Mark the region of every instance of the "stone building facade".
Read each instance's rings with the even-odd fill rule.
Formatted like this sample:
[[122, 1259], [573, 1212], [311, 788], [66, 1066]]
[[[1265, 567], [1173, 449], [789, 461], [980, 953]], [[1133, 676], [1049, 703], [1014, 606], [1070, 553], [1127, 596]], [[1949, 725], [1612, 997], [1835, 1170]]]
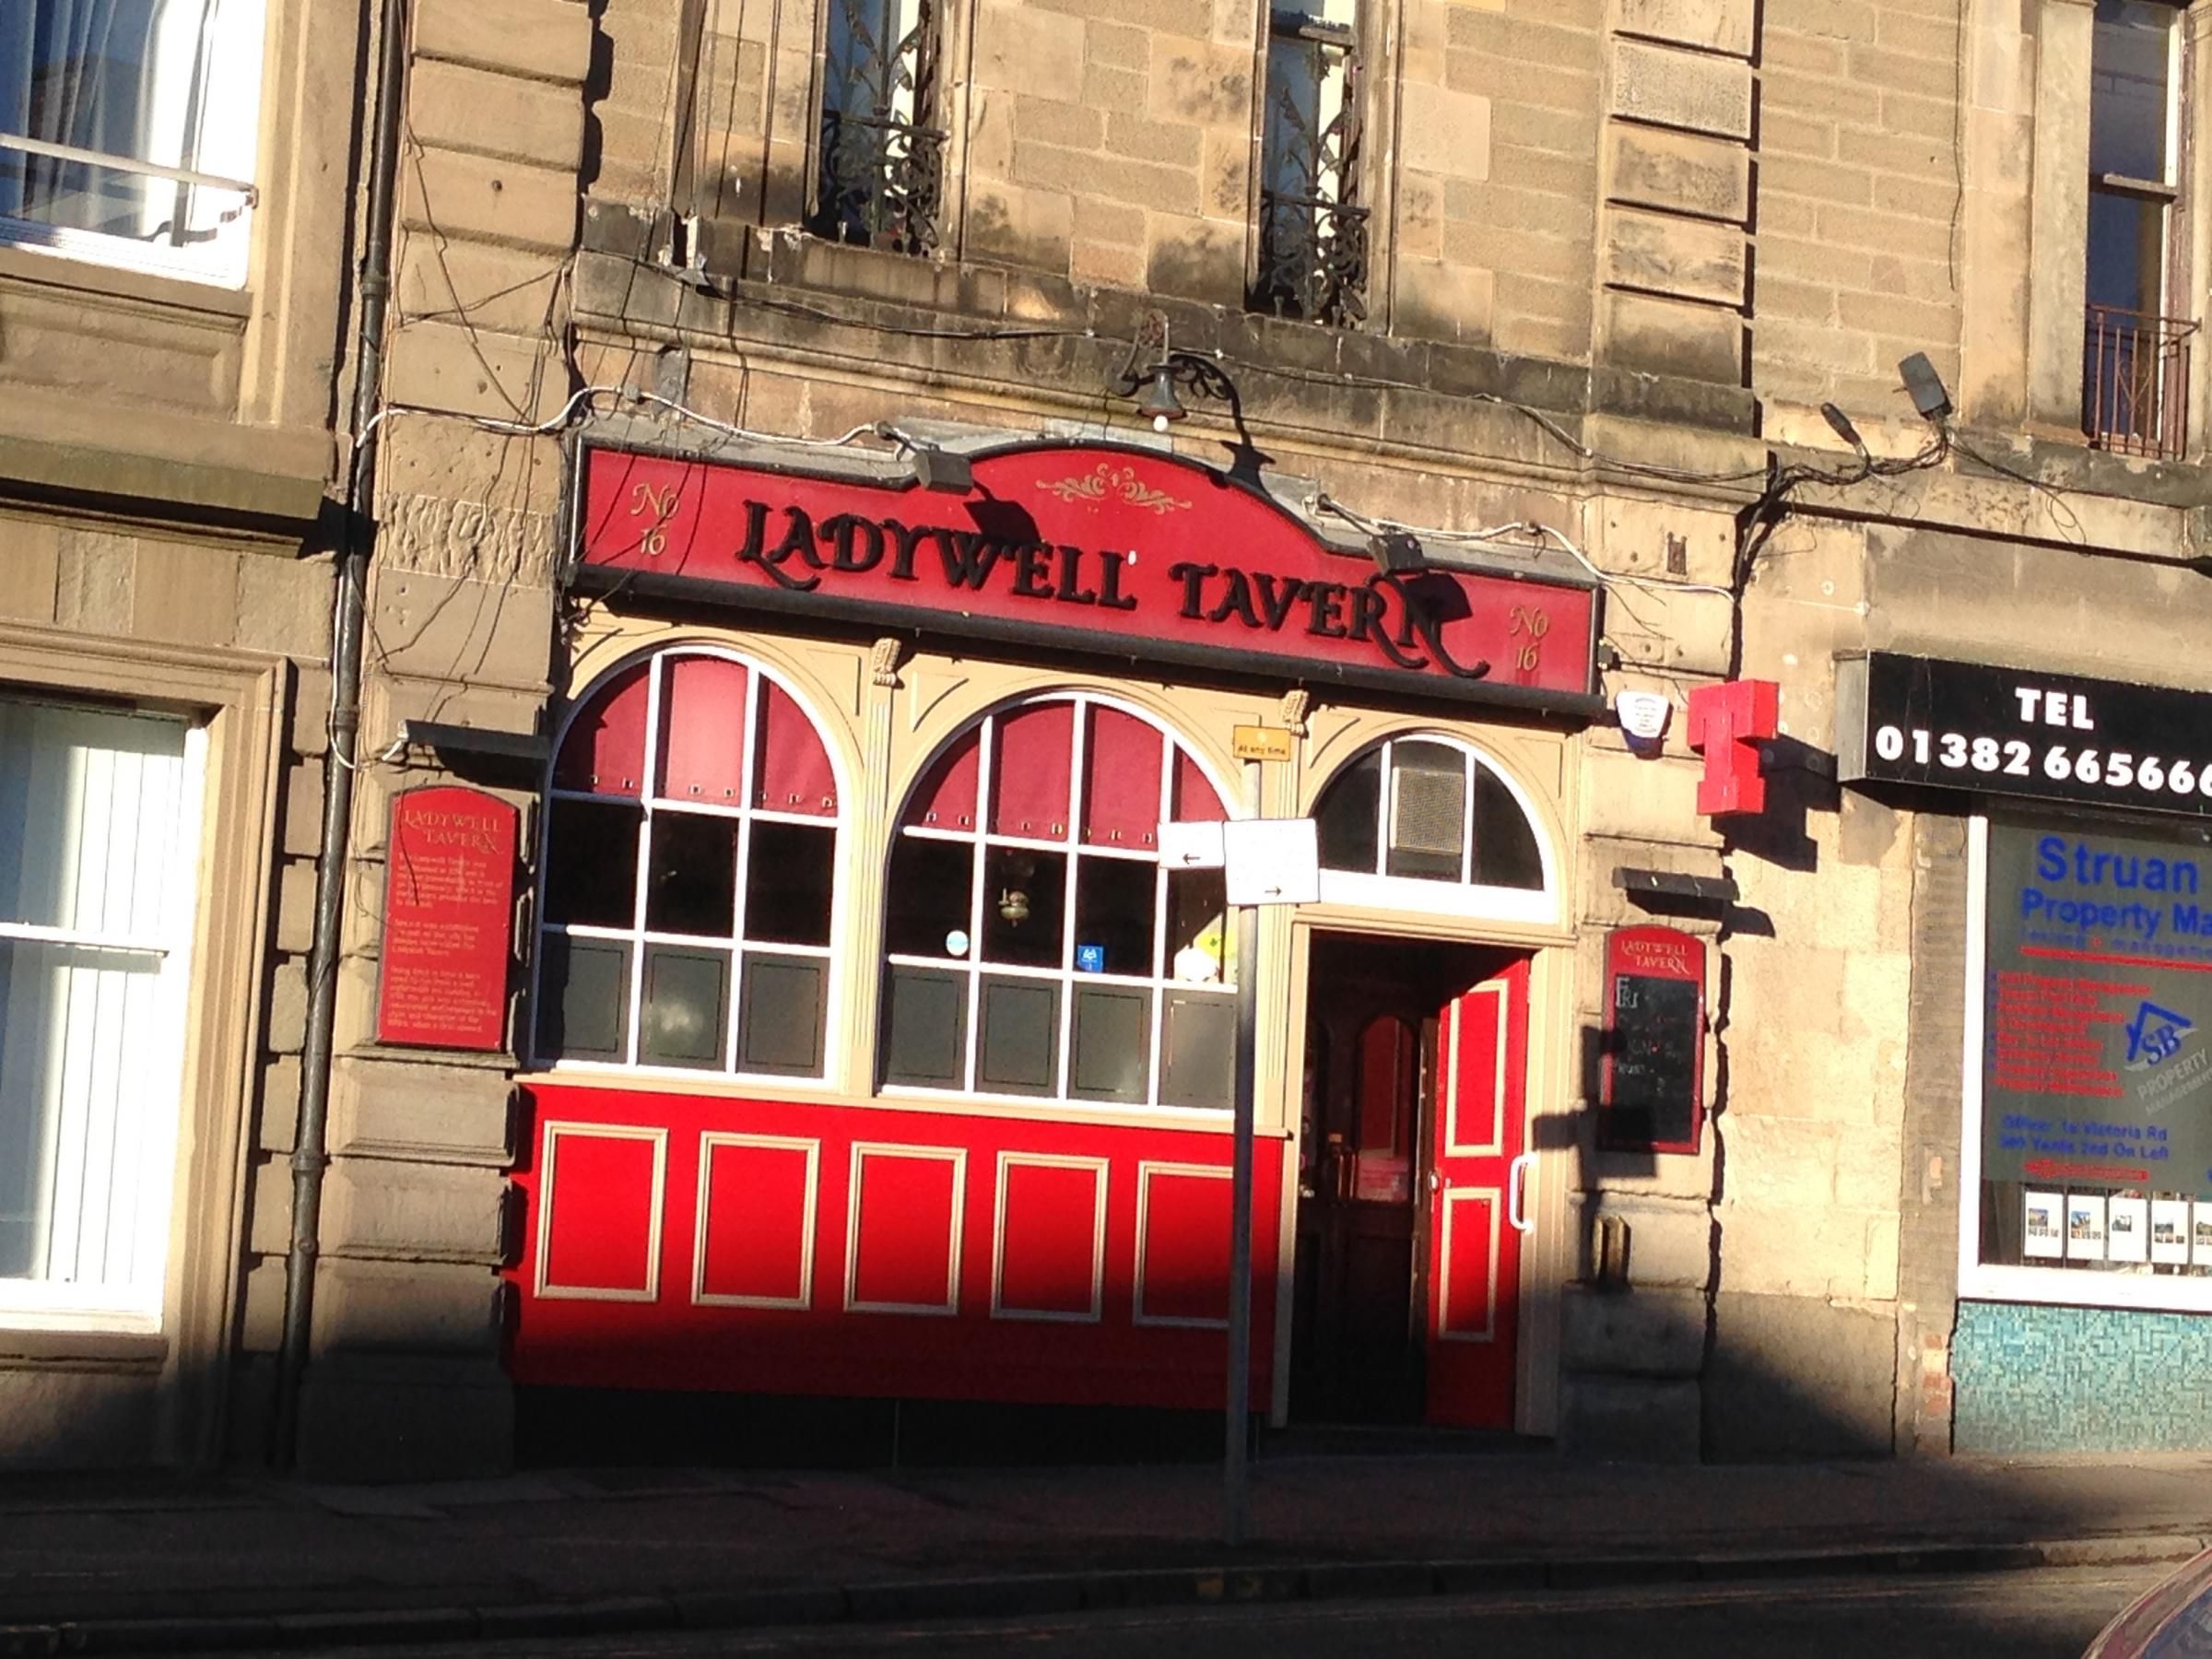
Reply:
[[[419, 0], [408, 40], [371, 577], [314, 1326], [299, 1428], [304, 1465], [335, 1474], [498, 1466], [512, 1455], [517, 1388], [877, 1394], [1200, 1406], [1217, 1388], [1219, 1270], [1158, 1268], [1212, 1226], [1230, 1163], [1227, 1082], [1194, 1082], [1170, 1020], [1237, 978], [1254, 1007], [1256, 1409], [1277, 1422], [1368, 1415], [1515, 1430], [1587, 1455], [1735, 1458], [2205, 1441], [2202, 1399], [2159, 1382], [2156, 1354], [2205, 1339], [2194, 1265], [2113, 1254], [2102, 1229], [2125, 1206], [2194, 1194], [2079, 1147], [2088, 1174], [1992, 1174], [1992, 870], [2035, 827], [2185, 846], [2195, 803], [1862, 764], [1883, 658], [2188, 691], [2199, 554], [2193, 11], [2038, 0]], [[1394, 659], [1349, 674], [1235, 645], [1031, 626], [1009, 583], [1099, 595], [1011, 552], [994, 597], [934, 613], [918, 597], [860, 594], [854, 525], [960, 524], [1018, 486], [1037, 546], [1154, 545], [1083, 512], [1152, 512], [1146, 537], [1234, 498], [1247, 540], [1166, 555], [1251, 566], [1257, 592], [1383, 588], [1409, 542], [1431, 590], [1485, 596], [1516, 582], [1590, 637], [1510, 630], [1445, 698]], [[1323, 818], [1321, 899], [1182, 932], [1169, 873], [1143, 972], [1069, 922], [1023, 1074], [991, 919], [1064, 872], [1083, 914], [1082, 792], [1103, 736], [1006, 774], [1077, 790], [1065, 825], [996, 828], [989, 779], [1016, 726], [1107, 732], [1218, 797], [1206, 813], [1163, 780], [1158, 816]], [[465, 1053], [378, 1040], [394, 795], [473, 782], [524, 825], [503, 1046]], [[1606, 1125], [1621, 930], [1660, 924], [1691, 943], [1701, 1022], [1687, 1135], [1643, 1138]], [[651, 836], [829, 847], [819, 912], [748, 934], [741, 873], [718, 920], [670, 924]], [[241, 1107], [241, 1379], [268, 1371], [291, 1188], [281, 1111]], [[1714, 691], [1778, 687], [1761, 806], [1715, 814]], [[1150, 1023], [1135, 1073], [1088, 1074], [1102, 961]], [[2097, 1202], [2099, 1260], [2022, 1254], [2038, 1196]], [[1451, 872], [1396, 840], [1421, 777], [1460, 778]], [[910, 846], [971, 844], [974, 925], [945, 930]], [[683, 699], [738, 736], [675, 798]], [[848, 540], [755, 543], [742, 509], [843, 515]], [[1494, 1061], [1498, 1135], [1457, 1139], [1453, 1112]], [[1655, 692], [1672, 711], [1656, 740], [1630, 742], [1620, 693]], [[1041, 1218], [1096, 1202], [1097, 1230], [1065, 1239]], [[633, 878], [634, 907], [606, 911], [591, 872]]]

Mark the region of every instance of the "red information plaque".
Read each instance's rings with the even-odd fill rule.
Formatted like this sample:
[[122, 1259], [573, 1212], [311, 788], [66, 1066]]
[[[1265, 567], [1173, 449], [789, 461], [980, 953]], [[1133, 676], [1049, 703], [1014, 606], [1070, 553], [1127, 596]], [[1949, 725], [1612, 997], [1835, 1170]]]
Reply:
[[1676, 929], [1650, 926], [1618, 930], [1608, 935], [1599, 1140], [1605, 1148], [1692, 1154], [1699, 1149], [1703, 1114], [1701, 1098], [1706, 947], [1700, 939]]
[[517, 818], [514, 807], [481, 791], [458, 786], [432, 786], [401, 793], [392, 802], [388, 851], [386, 906], [377, 1023], [378, 1041], [408, 1045], [492, 1051], [503, 1047], [512, 923]]

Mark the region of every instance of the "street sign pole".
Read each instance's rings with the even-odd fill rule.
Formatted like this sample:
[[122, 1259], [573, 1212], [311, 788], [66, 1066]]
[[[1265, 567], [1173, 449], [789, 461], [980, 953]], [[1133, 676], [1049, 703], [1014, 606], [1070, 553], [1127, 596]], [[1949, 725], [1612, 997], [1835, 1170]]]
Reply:
[[[1237, 956], [1235, 1086], [1234, 1092], [1227, 1386], [1225, 1411], [1225, 1543], [1231, 1547], [1241, 1546], [1246, 1537], [1249, 1500], [1248, 1444], [1251, 1382], [1252, 1272], [1251, 1241], [1253, 1189], [1259, 907], [1247, 904], [1236, 906]], [[1246, 811], [1256, 818], [1261, 812], [1260, 763], [1248, 759], [1243, 765]]]

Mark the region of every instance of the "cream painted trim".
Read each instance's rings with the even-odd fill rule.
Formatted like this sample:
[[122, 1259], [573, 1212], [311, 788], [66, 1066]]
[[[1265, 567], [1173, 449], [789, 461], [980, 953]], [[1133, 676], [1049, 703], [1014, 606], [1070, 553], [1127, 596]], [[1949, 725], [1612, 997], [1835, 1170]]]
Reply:
[[[957, 1316], [959, 1311], [968, 1149], [940, 1148], [856, 1141], [852, 1145], [848, 1202], [844, 1298], [844, 1311], [926, 1317]], [[865, 1163], [869, 1157], [921, 1161], [943, 1161], [954, 1167], [947, 1261], [947, 1300], [942, 1304], [862, 1301], [857, 1294], [859, 1230], [861, 1225]]]
[[[817, 1139], [709, 1131], [700, 1136], [698, 1199], [695, 1210], [695, 1235], [691, 1300], [695, 1305], [807, 1310], [812, 1304], [821, 1142]], [[801, 1154], [806, 1160], [798, 1294], [789, 1297], [711, 1293], [704, 1289], [713, 1154], [724, 1146]]]
[[[1442, 1341], [1489, 1344], [1496, 1341], [1501, 1212], [1504, 1202], [1503, 1190], [1493, 1187], [1471, 1187], [1446, 1191], [1441, 1206], [1441, 1241], [1439, 1251], [1438, 1338]], [[1481, 1198], [1488, 1203], [1489, 1253], [1486, 1297], [1486, 1322], [1479, 1331], [1452, 1329], [1450, 1324], [1453, 1249], [1455, 1207], [1464, 1201]]]
[[1231, 1181], [1232, 1171], [1218, 1166], [1184, 1164], [1141, 1159], [1137, 1166], [1137, 1204], [1133, 1313], [1133, 1324], [1143, 1326], [1228, 1330], [1229, 1320], [1147, 1314], [1145, 1310], [1147, 1257], [1150, 1184], [1155, 1176]]
[[[665, 1202], [668, 1131], [665, 1128], [605, 1124], [550, 1119], [544, 1124], [541, 1140], [536, 1247], [535, 1254], [534, 1293], [538, 1299], [638, 1302], [653, 1302], [658, 1300]], [[652, 1146], [653, 1154], [650, 1206], [646, 1285], [642, 1289], [557, 1285], [548, 1280], [548, 1267], [557, 1187], [557, 1141], [564, 1135], [582, 1138], [644, 1141]]]
[[[991, 1314], [997, 1319], [1059, 1323], [1099, 1324], [1102, 1316], [1110, 1160], [1102, 1158], [1018, 1153], [1002, 1148], [997, 1157]], [[1091, 1266], [1090, 1305], [1087, 1312], [1008, 1307], [1002, 1299], [1006, 1240], [1006, 1213], [1009, 1171], [1017, 1168], [1048, 1168], [1087, 1170], [1093, 1174], [1095, 1210]]]
[[1506, 1018], [1510, 1010], [1506, 985], [1492, 982], [1472, 987], [1466, 996], [1488, 994], [1499, 1002], [1494, 1077], [1490, 1103], [1490, 1131], [1487, 1142], [1463, 1142], [1459, 1119], [1461, 1064], [1462, 1012], [1465, 997], [1453, 1000], [1451, 1018], [1452, 1065], [1447, 1077], [1447, 1102], [1444, 1153], [1446, 1157], [1502, 1155], [1504, 1144], [1503, 1124], [1507, 1103], [1508, 1053], [1511, 1037], [1506, 1029]]
[[[0, 686], [115, 697], [201, 718], [207, 729], [192, 960], [162, 1310], [169, 1355], [159, 1381], [172, 1405], [159, 1416], [157, 1459], [211, 1463], [218, 1458], [241, 1301], [236, 1287], [246, 1234], [252, 1111], [257, 1096], [278, 782], [283, 771], [283, 718], [291, 670], [283, 657], [239, 651], [150, 644], [126, 639], [0, 623]], [[111, 1370], [92, 1362], [71, 1362], [74, 1370]]]

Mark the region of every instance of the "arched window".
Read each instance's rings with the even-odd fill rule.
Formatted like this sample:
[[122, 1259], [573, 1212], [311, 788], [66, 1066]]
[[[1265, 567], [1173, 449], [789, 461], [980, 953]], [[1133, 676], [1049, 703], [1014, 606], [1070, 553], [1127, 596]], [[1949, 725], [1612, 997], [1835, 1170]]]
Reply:
[[728, 653], [676, 649], [620, 668], [595, 686], [570, 720], [556, 756], [547, 815], [535, 1054], [538, 1061], [594, 1064], [818, 1078], [824, 1071], [838, 830], [839, 787], [826, 746], [809, 715], [773, 673]]
[[1194, 757], [1149, 721], [1115, 704], [1084, 696], [1056, 696], [997, 711], [965, 730], [938, 755], [910, 797], [894, 840], [888, 877], [881, 1077], [886, 1088], [1146, 1105], [1227, 1108], [1233, 1077], [1234, 971], [1221, 871], [1165, 869], [1157, 851], [1160, 821], [1225, 818], [1221, 798]]
[[1513, 785], [1468, 747], [1448, 739], [1427, 735], [1387, 740], [1367, 750], [1341, 771], [1322, 794], [1316, 810], [1324, 900], [1431, 908], [1535, 920], [1551, 915], [1552, 874], [1544, 842]]

